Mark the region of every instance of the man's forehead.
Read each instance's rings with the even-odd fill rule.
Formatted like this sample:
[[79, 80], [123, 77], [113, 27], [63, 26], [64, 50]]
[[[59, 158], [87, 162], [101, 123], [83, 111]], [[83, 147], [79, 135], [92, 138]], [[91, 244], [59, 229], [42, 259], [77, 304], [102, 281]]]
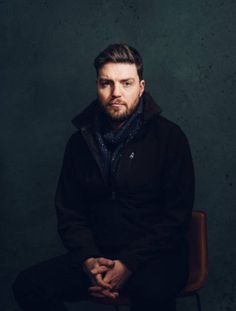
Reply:
[[102, 66], [99, 71], [99, 78], [110, 79], [134, 79], [138, 77], [137, 69], [135, 64], [119, 63], [107, 63]]

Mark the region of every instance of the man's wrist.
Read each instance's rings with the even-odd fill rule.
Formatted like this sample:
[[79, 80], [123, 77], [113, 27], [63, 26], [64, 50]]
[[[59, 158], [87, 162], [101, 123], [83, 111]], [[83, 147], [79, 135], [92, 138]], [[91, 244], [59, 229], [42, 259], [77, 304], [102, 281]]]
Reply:
[[129, 274], [132, 274], [132, 271], [122, 260], [118, 259], [116, 260], [119, 261], [125, 269]]

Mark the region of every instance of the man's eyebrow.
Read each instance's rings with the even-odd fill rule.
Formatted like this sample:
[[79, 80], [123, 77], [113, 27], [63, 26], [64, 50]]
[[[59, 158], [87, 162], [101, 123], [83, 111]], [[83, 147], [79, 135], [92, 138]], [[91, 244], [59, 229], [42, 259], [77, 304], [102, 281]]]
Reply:
[[106, 77], [99, 77], [98, 80], [112, 81], [113, 81], [113, 80]]
[[[136, 80], [133, 78], [127, 78], [119, 80], [121, 82], [132, 81]], [[99, 80], [112, 81], [114, 80], [107, 78], [109, 77], [104, 77], [102, 76], [97, 79]]]
[[128, 78], [120, 80], [122, 82], [130, 81], [134, 81], [136, 79], [132, 78]]

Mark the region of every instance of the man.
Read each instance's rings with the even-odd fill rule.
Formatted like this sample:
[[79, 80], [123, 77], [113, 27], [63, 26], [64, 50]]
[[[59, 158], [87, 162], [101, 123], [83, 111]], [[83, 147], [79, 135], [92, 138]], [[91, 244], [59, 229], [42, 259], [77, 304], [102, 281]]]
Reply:
[[23, 310], [66, 310], [64, 301], [85, 299], [89, 296], [100, 298], [107, 297], [116, 300], [120, 293], [129, 293], [132, 302], [131, 311], [137, 311], [146, 309], [164, 311], [175, 310], [175, 297], [186, 283], [188, 275], [186, 234], [191, 217], [194, 193], [194, 175], [191, 155], [187, 139], [180, 128], [160, 115], [160, 109], [145, 89], [142, 60], [138, 52], [133, 48], [124, 44], [115, 44], [109, 46], [97, 56], [94, 63], [97, 74], [96, 86], [98, 98], [72, 121], [78, 130], [72, 136], [67, 144], [56, 195], [56, 205], [59, 233], [65, 246], [69, 250], [67, 254], [53, 258], [30, 268], [20, 274], [13, 285], [14, 292], [16, 299]]

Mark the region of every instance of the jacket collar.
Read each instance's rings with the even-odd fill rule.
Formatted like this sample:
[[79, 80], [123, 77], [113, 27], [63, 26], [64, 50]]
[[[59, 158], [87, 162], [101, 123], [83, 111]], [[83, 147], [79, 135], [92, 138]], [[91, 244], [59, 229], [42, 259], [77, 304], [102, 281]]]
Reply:
[[[95, 117], [99, 111], [99, 103], [97, 99], [96, 99], [72, 120], [73, 125], [79, 129], [86, 126], [93, 124], [94, 124], [95, 118]], [[149, 93], [145, 91], [143, 95], [144, 105], [144, 112], [143, 110], [144, 116], [144, 122], [146, 122], [155, 115], [159, 115], [161, 112], [161, 108], [157, 105], [152, 97]]]

